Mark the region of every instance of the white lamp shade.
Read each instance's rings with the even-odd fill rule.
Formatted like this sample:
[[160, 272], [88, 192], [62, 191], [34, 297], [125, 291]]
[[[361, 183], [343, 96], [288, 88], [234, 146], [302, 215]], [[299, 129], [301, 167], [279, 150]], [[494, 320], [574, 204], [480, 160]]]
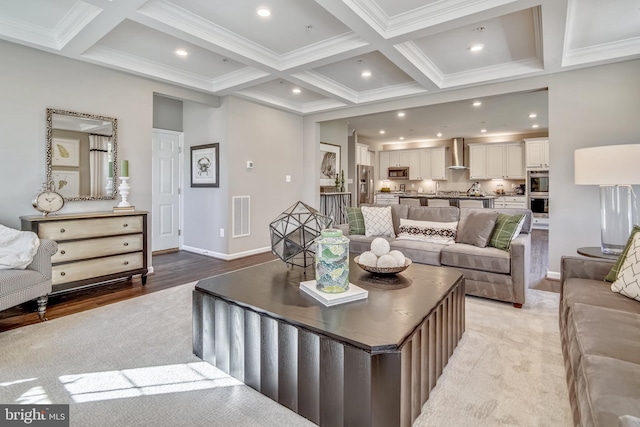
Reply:
[[582, 185], [629, 185], [640, 184], [640, 144], [628, 144], [626, 145], [616, 145], [586, 148], [575, 150], [574, 155], [575, 179], [575, 184]]

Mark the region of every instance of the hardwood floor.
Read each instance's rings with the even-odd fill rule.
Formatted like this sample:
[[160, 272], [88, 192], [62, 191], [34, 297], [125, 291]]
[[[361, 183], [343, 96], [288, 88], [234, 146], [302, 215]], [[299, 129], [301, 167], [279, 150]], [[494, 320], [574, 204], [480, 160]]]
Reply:
[[[50, 297], [47, 309], [47, 319], [54, 319], [165, 289], [209, 277], [248, 267], [276, 259], [271, 253], [264, 253], [230, 261], [226, 261], [183, 251], [158, 254], [153, 256], [154, 274], [148, 276], [147, 284], [143, 287], [138, 275], [131, 280], [125, 280]], [[532, 230], [532, 263], [530, 288], [541, 290], [559, 292], [559, 282], [545, 278], [548, 267], [548, 230]], [[35, 301], [27, 303], [0, 312], [0, 332], [40, 322]]]
[[[50, 297], [47, 306], [46, 315], [48, 319], [53, 319], [158, 291], [190, 282], [236, 270], [276, 259], [270, 252], [251, 256], [231, 261], [225, 261], [201, 255], [182, 251], [153, 255], [154, 274], [148, 275], [147, 284], [143, 287], [139, 275], [130, 280], [123, 280]], [[0, 332], [40, 322], [35, 301], [32, 301], [0, 312]]]

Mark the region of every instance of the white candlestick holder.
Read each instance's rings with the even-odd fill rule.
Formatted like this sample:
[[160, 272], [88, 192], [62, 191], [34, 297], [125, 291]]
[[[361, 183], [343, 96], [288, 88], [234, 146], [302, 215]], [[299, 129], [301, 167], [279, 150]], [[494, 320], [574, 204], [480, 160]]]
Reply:
[[130, 193], [129, 177], [120, 177], [120, 184], [118, 188], [119, 193], [121, 197], [121, 200], [117, 207], [132, 207], [128, 200], [128, 197]]

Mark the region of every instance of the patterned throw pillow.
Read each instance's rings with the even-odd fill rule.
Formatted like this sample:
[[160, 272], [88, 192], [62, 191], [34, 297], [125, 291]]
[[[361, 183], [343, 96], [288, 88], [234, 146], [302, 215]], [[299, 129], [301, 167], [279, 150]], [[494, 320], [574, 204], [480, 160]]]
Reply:
[[489, 245], [496, 248], [507, 251], [509, 250], [511, 242], [520, 232], [524, 223], [525, 215], [521, 214], [517, 215], [508, 215], [499, 213], [498, 218], [494, 227], [493, 232], [489, 241]]
[[444, 244], [451, 244], [455, 243], [456, 233], [458, 222], [446, 222], [420, 221], [400, 218], [400, 223], [398, 239], [423, 241], [426, 242]]
[[365, 225], [364, 218], [362, 213], [361, 208], [353, 207], [347, 207], [346, 210], [347, 210], [349, 229], [349, 234], [354, 235], [365, 235]]
[[361, 209], [364, 219], [365, 225], [365, 236], [369, 237], [378, 236], [382, 236], [395, 237], [392, 219], [391, 206], [381, 207], [371, 207], [363, 206]]
[[640, 233], [636, 233], [618, 273], [618, 278], [611, 286], [612, 291], [616, 292], [633, 299], [640, 301]]
[[604, 281], [612, 282], [616, 281], [618, 276], [618, 272], [620, 268], [622, 263], [625, 259], [630, 246], [633, 240], [635, 235], [640, 231], [640, 226], [635, 224], [626, 244], [625, 248], [619, 257], [606, 277]]

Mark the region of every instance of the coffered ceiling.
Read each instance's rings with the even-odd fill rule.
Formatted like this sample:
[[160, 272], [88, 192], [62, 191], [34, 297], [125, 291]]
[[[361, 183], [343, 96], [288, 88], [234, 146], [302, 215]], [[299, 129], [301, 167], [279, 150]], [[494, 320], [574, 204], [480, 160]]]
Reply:
[[[0, 39], [216, 95], [233, 94], [300, 114], [306, 114], [508, 80], [640, 57], [640, 0], [207, 0], [2, 0], [0, 4]], [[271, 15], [263, 18], [256, 13], [261, 6], [267, 8]], [[177, 50], [185, 50], [186, 56], [176, 55]]]

